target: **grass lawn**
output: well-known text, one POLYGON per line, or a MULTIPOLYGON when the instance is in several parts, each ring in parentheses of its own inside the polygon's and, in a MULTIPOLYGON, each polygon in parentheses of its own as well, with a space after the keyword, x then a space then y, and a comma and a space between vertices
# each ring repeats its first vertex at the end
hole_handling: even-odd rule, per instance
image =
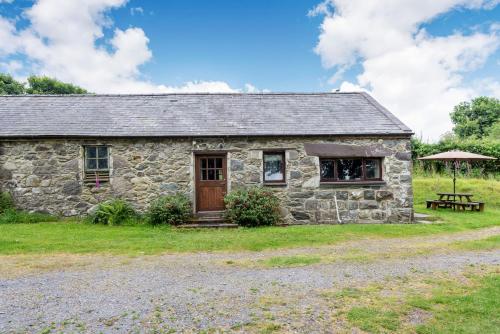
MULTIPOLYGON (((471 199, 486 202, 486 210, 494 208, 500 209, 500 181, 492 179, 466 179, 457 177, 456 188, 456 193, 471 193, 475 196, 471 199)), ((432 178, 428 178, 418 177, 414 179, 414 202, 416 210, 425 208, 425 199, 437 199, 436 192, 453 192, 453 183, 451 177, 441 176, 437 176, 432 178)))
POLYGON ((339 292, 324 292, 323 297, 332 302, 335 312, 334 317, 346 320, 351 328, 355 327, 371 333, 446 333, 497 333, 500 326, 500 319, 498 315, 500 308, 500 277, 496 267, 471 268, 463 273, 451 275, 443 274, 432 276, 417 274, 410 278, 404 278, 370 285, 358 288, 347 288, 339 292))
POLYGON ((431 311, 433 315, 433 319, 428 322, 417 327, 417 333, 498 333, 500 326, 500 318, 498 317, 500 310, 500 277, 497 273, 482 278, 477 282, 477 286, 464 293, 453 294, 445 289, 440 288, 436 288, 432 297, 428 298, 419 296, 413 300, 413 304, 427 311, 431 311))
POLYGON ((136 255, 166 252, 215 251, 249 250, 254 251, 266 249, 326 245, 333 244, 343 241, 370 237, 385 238, 421 236, 439 233, 455 232, 492 226, 500 224, 500 182, 492 180, 459 179, 457 190, 463 192, 472 192, 478 200, 484 200, 486 204, 486 212, 471 212, 433 211, 425 209, 425 198, 435 198, 435 193, 439 191, 450 191, 451 180, 443 178, 430 179, 418 178, 414 180, 415 202, 416 211, 430 213, 439 217, 442 224, 425 225, 421 224, 367 225, 333 225, 256 228, 252 229, 208 230, 180 230, 167 227, 133 226, 105 226, 68 222, 41 223, 35 224, 0 224, 0 254, 87 253, 103 253, 136 255))

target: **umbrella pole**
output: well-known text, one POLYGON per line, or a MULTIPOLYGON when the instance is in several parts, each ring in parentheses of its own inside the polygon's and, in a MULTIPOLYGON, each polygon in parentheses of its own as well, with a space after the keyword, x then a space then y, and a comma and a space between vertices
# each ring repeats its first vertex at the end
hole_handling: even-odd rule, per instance
POLYGON ((454 163, 454 167, 453 171, 454 169, 453 180, 453 192, 455 196, 456 190, 456 170, 457 162, 455 159, 454 163))
MULTIPOLYGON (((453 168, 454 173, 453 174, 453 201, 457 200, 456 199, 456 172, 457 160, 454 160, 453 165, 454 165, 453 168)), ((453 210, 456 210, 456 206, 454 204, 453 206, 453 210)))

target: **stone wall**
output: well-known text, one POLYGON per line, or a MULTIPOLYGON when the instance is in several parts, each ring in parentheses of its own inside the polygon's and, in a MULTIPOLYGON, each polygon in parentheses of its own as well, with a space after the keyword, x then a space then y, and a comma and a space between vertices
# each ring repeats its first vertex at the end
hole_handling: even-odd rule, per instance
POLYGON ((393 138, 381 139, 292 137, 274 138, 251 137, 244 138, 129 139, 109 139, 104 141, 84 140, 42 139, 0 141, 0 188, 11 192, 19 208, 34 211, 41 211, 70 216, 86 214, 96 204, 108 198, 119 197, 129 201, 141 211, 158 195, 181 191, 194 199, 194 154, 200 151, 227 151, 228 167, 228 190, 255 185, 262 185, 263 151, 271 149, 280 149, 286 151, 286 185, 268 186, 281 198, 283 215, 287 223, 338 223, 335 201, 336 195, 339 217, 344 222, 410 222, 413 214, 413 199, 411 183, 411 156, 409 139, 393 138), (381 185, 347 186, 320 184, 318 156, 306 156, 303 143, 337 143, 357 145, 379 145, 390 153, 383 161, 383 178, 385 183, 381 185), (98 187, 83 184, 83 145, 109 144, 111 181, 98 187))

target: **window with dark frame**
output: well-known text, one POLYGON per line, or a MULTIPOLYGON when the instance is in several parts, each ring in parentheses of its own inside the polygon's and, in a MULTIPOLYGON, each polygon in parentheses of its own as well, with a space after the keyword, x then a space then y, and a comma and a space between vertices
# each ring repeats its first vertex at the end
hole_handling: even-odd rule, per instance
POLYGON ((200 158, 201 165, 200 168, 200 181, 204 181, 224 180, 223 163, 223 157, 216 157, 214 158, 200 158))
POLYGON ((285 182, 285 152, 263 152, 263 177, 264 183, 281 183, 285 182))
POLYGON ((85 146, 85 171, 105 171, 109 170, 109 165, 108 146, 85 146))
POLYGON ((320 158, 320 172, 321 182, 357 182, 382 181, 382 166, 380 158, 320 158))
POLYGON ((84 146, 84 164, 85 180, 84 180, 86 184, 96 184, 109 181, 109 147, 102 145, 91 145, 87 146, 84 146))

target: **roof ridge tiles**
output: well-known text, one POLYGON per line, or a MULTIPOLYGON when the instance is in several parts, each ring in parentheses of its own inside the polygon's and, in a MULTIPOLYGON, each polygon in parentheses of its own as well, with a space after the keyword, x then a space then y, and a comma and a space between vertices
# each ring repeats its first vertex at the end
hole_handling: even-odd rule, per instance
POLYGON ((232 95, 239 96, 274 96, 272 95, 280 96, 284 96, 288 95, 292 96, 297 95, 311 96, 316 95, 340 95, 344 94, 360 95, 364 92, 257 92, 253 93, 239 92, 213 92, 215 93, 207 92, 177 92, 175 93, 112 93, 94 94, 90 93, 84 94, 24 94, 12 95, 0 94, 0 97, 103 97, 108 96, 112 97, 129 96, 154 96, 156 97, 176 95, 188 96, 192 95, 193 96, 205 95, 209 96, 224 95, 228 96, 232 95))

